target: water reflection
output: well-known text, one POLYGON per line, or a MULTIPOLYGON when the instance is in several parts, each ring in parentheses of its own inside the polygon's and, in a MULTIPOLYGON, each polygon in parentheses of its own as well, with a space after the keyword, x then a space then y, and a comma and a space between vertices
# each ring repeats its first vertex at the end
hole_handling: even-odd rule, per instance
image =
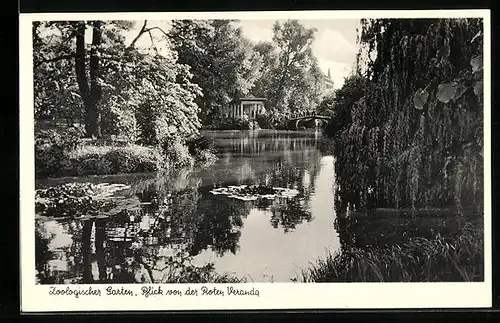
POLYGON ((295 269, 322 255, 327 247, 339 245, 333 228, 334 218, 332 188, 333 160, 320 154, 316 148, 317 138, 314 133, 246 132, 214 133, 221 158, 210 168, 178 171, 175 176, 163 177, 156 174, 142 177, 133 176, 78 179, 84 181, 119 183, 130 185, 130 189, 120 192, 117 197, 118 215, 107 219, 50 221, 37 219, 37 265, 38 279, 42 283, 163 282, 192 266, 213 262, 217 271, 234 273, 242 277, 252 276, 254 280, 262 280, 264 268, 272 274, 275 281, 289 281, 295 269), (278 198, 274 200, 243 201, 210 194, 212 188, 243 184, 293 188, 300 192, 294 199, 278 198), (306 241, 315 236, 314 243, 306 241), (278 255, 269 258, 270 252, 278 255))

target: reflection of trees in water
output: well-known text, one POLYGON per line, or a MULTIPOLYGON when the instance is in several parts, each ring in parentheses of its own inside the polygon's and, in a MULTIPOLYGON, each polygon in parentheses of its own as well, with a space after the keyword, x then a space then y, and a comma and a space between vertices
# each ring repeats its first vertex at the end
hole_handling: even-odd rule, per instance
POLYGON ((50 242, 53 237, 47 234, 39 221, 35 221, 35 242, 36 264, 36 270, 38 274, 38 279, 43 283, 48 275, 49 275, 48 270, 48 261, 53 258, 53 252, 50 251, 48 246, 50 242))
POLYGON ((436 213, 432 214, 433 210, 426 210, 427 215, 414 216, 396 216, 393 209, 378 209, 377 211, 369 215, 357 213, 347 217, 337 217, 335 221, 335 228, 338 233, 342 250, 348 250, 351 248, 369 249, 373 247, 377 247, 384 248, 388 246, 398 245, 402 245, 414 238, 422 238, 432 240, 438 235, 448 240, 454 240, 473 226, 482 227, 482 219, 475 215, 470 215, 461 217, 457 217, 451 213, 445 214, 446 210, 441 208, 441 214, 436 213))
MULTIPOLYGON (((65 232, 74 238, 70 245, 59 248, 57 252, 65 254, 68 265, 64 278, 79 278, 79 282, 90 283, 111 282, 119 276, 116 267, 126 268, 124 257, 134 251, 134 266, 144 266, 151 274, 151 270, 172 264, 164 259, 186 252, 194 256, 203 250, 210 249, 220 255, 230 252, 234 253, 238 251, 243 218, 247 217, 252 207, 269 210, 271 214, 270 221, 274 228, 283 227, 286 232, 293 229, 301 223, 312 219, 308 205, 320 167, 321 156, 312 149, 290 155, 290 159, 279 157, 273 162, 273 167, 263 172, 253 169, 253 163, 246 163, 247 175, 252 174, 252 183, 274 187, 296 188, 301 193, 296 198, 270 201, 262 200, 250 203, 219 196, 203 195, 200 179, 190 175, 190 171, 179 172, 178 176, 160 176, 133 182, 128 192, 127 202, 123 205, 124 209, 119 215, 104 220, 68 220, 62 224, 65 232)), ((55 255, 48 249, 52 236, 45 237, 37 227, 36 244, 37 270, 42 273, 47 263, 55 255)), ((303 149, 293 140, 285 140, 277 144, 277 149, 283 149, 283 143, 288 142, 289 149, 303 149)), ((268 144, 275 145, 273 142, 257 144, 257 149, 269 150, 268 144)), ((46 279, 41 282, 54 282, 54 280, 46 279)), ((223 185, 232 185, 225 181, 223 185)))
POLYGON ((284 231, 288 232, 295 229, 297 225, 305 221, 310 222, 312 219, 312 213, 305 208, 304 198, 299 198, 293 199, 285 199, 282 201, 277 201, 271 205, 270 209, 272 213, 271 219, 270 221, 272 226, 276 229, 280 226, 283 227, 284 231))
POLYGON ((309 137, 299 137, 293 138, 288 134, 277 134, 270 137, 261 138, 263 137, 242 136, 235 138, 228 138, 220 140, 219 141, 220 150, 224 152, 230 152, 236 155, 246 154, 255 155, 277 152, 281 152, 286 156, 292 159, 291 152, 303 150, 306 151, 311 150, 315 150, 317 140, 309 137))
POLYGON ((40 282, 56 284, 65 283, 65 281, 90 283, 98 281, 105 274, 106 266, 104 262, 105 239, 104 230, 104 220, 67 220, 64 222, 53 221, 37 224, 36 229, 36 265, 40 282), (71 241, 64 241, 68 236, 71 236, 71 241))
POLYGON ((218 254, 222 255, 229 251, 235 254, 239 247, 238 242, 241 235, 240 229, 243 225, 242 217, 247 217, 250 211, 251 204, 240 201, 229 199, 224 197, 202 199, 198 205, 198 214, 203 217, 199 226, 189 253, 195 255, 209 247, 218 254))

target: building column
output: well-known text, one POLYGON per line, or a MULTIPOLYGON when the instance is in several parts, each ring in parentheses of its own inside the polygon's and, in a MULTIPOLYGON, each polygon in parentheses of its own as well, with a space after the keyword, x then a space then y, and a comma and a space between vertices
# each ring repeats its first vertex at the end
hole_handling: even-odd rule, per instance
POLYGON ((243 102, 241 102, 240 107, 240 119, 244 118, 243 117, 243 102))

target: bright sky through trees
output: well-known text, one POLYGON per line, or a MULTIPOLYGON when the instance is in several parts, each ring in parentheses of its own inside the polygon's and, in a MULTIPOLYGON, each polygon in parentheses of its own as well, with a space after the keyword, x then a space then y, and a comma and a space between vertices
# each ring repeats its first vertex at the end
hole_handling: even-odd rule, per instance
MULTIPOLYGON (((335 84, 335 88, 340 88, 344 81, 344 77, 351 72, 357 51, 356 36, 356 28, 359 23, 359 20, 335 20, 320 19, 316 20, 298 20, 307 28, 316 28, 315 40, 313 46, 313 53, 318 59, 319 65, 325 75, 330 68, 332 78, 335 84)), ((271 41, 273 33, 271 28, 276 20, 241 20, 237 23, 242 28, 244 36, 256 43, 262 41, 271 41)), ((165 32, 169 30, 170 23, 167 21, 148 21, 148 27, 161 27, 165 32)), ((125 34, 130 43, 137 34, 142 26, 142 21, 138 21, 134 29, 125 34)), ((157 29, 152 32, 153 38, 158 48, 163 47, 158 45, 164 42, 161 31, 157 29)), ((137 44, 138 47, 144 46, 148 48, 151 44, 151 38, 147 35, 139 40, 137 44)))

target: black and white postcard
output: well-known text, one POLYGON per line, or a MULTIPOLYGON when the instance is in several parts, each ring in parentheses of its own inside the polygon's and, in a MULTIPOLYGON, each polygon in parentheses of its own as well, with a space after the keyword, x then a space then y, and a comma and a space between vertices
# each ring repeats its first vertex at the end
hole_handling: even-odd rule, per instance
POLYGON ((439 308, 491 307, 490 14, 488 10, 428 11, 325 11, 257 12, 20 14, 20 159, 22 312, 86 311, 253 309, 439 308))

